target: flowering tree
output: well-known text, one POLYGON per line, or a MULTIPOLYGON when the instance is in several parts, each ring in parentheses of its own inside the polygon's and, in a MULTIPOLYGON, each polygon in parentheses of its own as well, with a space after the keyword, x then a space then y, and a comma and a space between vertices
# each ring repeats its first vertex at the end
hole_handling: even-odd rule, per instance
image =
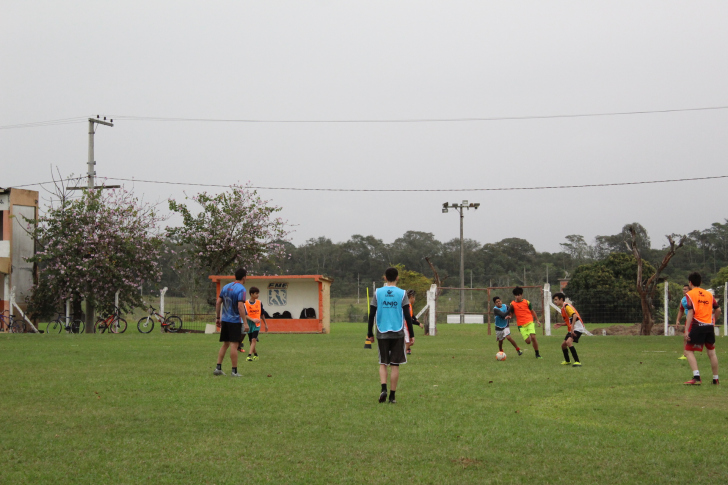
POLYGON ((212 196, 204 192, 190 198, 202 209, 195 216, 185 204, 173 200, 169 200, 169 209, 183 216, 183 226, 167 229, 168 236, 180 246, 180 257, 177 264, 178 269, 185 268, 193 268, 198 276, 200 287, 206 282, 201 280, 203 275, 220 274, 231 274, 239 267, 250 267, 265 260, 282 256, 285 251, 283 243, 288 233, 285 228, 285 221, 273 215, 280 211, 280 207, 269 205, 269 201, 263 200, 248 186, 232 185, 228 191, 212 196))
POLYGON ((63 195, 58 203, 50 205, 36 222, 35 235, 39 247, 34 257, 28 260, 38 264, 41 270, 40 278, 34 287, 30 303, 37 313, 44 308, 62 308, 64 301, 73 297, 78 309, 83 298, 86 302, 86 332, 93 332, 95 307, 108 311, 112 309, 116 291, 120 291, 119 303, 124 311, 142 304, 139 288, 141 282, 158 282, 162 276, 158 261, 164 239, 158 224, 163 220, 150 205, 142 203, 127 190, 85 190, 81 197, 75 200, 63 195))

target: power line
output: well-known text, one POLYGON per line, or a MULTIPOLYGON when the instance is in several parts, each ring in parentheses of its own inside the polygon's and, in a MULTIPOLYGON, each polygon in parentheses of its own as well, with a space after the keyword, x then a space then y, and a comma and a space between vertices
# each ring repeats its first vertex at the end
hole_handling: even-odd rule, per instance
MULTIPOLYGON (((645 110, 614 112, 545 115, 508 116, 496 117, 429 118, 375 119, 327 119, 323 120, 303 119, 292 120, 278 119, 242 119, 218 118, 153 117, 118 115, 112 117, 118 120, 156 122, 206 122, 223 123, 302 124, 370 123, 438 123, 471 122, 508 121, 570 118, 601 117, 688 112, 726 110, 728 106, 704 107, 655 110, 645 110)), ((7 129, 30 128, 85 122, 88 117, 69 118, 0 126, 0 129, 7 129)))
POLYGON ((649 114, 658 114, 682 112, 718 110, 726 110, 728 106, 707 107, 655 110, 647 110, 616 112, 573 114, 541 115, 486 117, 440 118, 383 119, 343 119, 311 120, 301 119, 297 120, 236 119, 196 118, 149 117, 117 115, 113 117, 120 120, 137 121, 187 122, 216 122, 239 123, 417 123, 440 122, 473 122, 546 119, 593 117, 615 116, 649 114))

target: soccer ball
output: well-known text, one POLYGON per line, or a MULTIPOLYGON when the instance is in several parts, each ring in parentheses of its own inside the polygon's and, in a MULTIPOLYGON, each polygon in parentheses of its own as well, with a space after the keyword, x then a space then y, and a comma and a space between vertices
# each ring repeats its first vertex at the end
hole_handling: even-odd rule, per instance
POLYGON ((496 354, 496 359, 499 361, 505 361, 507 356, 505 352, 504 352, 501 351, 496 354))

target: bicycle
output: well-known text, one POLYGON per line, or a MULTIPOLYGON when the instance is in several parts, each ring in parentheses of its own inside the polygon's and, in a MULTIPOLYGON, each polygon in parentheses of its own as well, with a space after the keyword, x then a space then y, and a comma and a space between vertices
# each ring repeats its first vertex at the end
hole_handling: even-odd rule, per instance
POLYGON ((146 317, 142 317, 138 322, 137 327, 140 333, 149 333, 154 329, 155 321, 160 322, 163 331, 175 333, 182 329, 182 319, 175 315, 170 315, 170 312, 165 312, 164 316, 160 315, 153 306, 149 305, 148 314, 146 317))
POLYGON ((61 331, 65 329, 67 333, 79 334, 84 332, 85 328, 85 323, 79 319, 75 319, 75 315, 71 315, 71 321, 67 324, 65 314, 61 312, 57 312, 57 318, 46 325, 46 334, 57 333, 61 333, 61 331))
POLYGON ((8 333, 21 333, 20 327, 13 317, 10 313, 10 310, 5 310, 0 313, 0 330, 5 331, 8 333), (7 316, 4 315, 7 311, 7 316))
POLYGON ((127 328, 127 321, 121 317, 121 311, 118 307, 114 307, 113 313, 106 317, 99 318, 94 325, 94 333, 102 333, 107 332, 116 334, 125 332, 127 328))

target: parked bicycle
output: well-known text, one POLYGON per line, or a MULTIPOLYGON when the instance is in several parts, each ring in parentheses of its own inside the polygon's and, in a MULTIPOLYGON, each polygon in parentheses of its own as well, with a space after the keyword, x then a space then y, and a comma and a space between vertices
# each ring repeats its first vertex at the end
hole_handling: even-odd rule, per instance
POLYGON ((71 315, 70 321, 67 324, 65 313, 57 312, 57 318, 46 325, 46 334, 59 334, 62 330, 66 330, 67 333, 79 334, 84 332, 85 328, 84 322, 75 318, 75 315, 71 315))
POLYGON ((137 325, 139 332, 144 333, 150 333, 154 328, 155 320, 160 323, 163 331, 172 332, 177 332, 182 329, 182 319, 175 315, 170 315, 170 312, 165 312, 164 316, 158 313, 154 307, 150 305, 148 311, 148 315, 140 319, 137 325))
POLYGON ((127 328, 127 321, 121 317, 121 311, 118 307, 114 307, 114 312, 106 317, 99 318, 95 324, 94 329, 94 333, 102 333, 107 332, 116 334, 125 332, 127 328))
POLYGON ((0 315, 0 331, 11 333, 21 333, 22 331, 19 324, 15 321, 14 317, 10 314, 10 310, 4 310, 0 315), (7 315, 4 314, 7 313, 7 315))

